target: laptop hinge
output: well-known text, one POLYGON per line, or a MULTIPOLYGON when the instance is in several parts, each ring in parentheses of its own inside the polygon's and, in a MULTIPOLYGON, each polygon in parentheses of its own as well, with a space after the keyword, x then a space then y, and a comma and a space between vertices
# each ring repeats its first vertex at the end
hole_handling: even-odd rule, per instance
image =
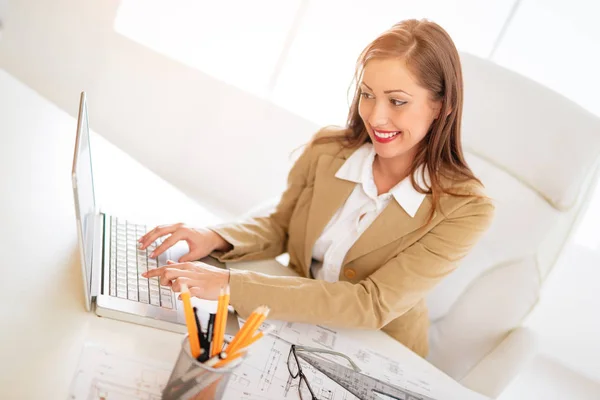
POLYGON ((93 249, 92 260, 92 269, 90 289, 90 294, 93 299, 100 294, 102 275, 103 250, 104 220, 104 215, 97 212, 96 211, 94 221, 93 249))

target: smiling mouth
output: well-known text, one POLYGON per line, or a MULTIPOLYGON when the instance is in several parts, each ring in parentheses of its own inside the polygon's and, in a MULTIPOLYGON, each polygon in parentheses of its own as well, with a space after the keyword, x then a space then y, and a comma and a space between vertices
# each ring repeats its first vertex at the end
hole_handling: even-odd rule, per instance
POLYGON ((381 131, 373 130, 375 135, 380 138, 387 139, 391 138, 395 136, 401 132, 402 131, 391 131, 393 132, 385 131, 381 131))
POLYGON ((403 132, 401 131, 384 131, 373 129, 373 134, 376 141, 382 143, 387 143, 393 140, 397 137, 403 132))

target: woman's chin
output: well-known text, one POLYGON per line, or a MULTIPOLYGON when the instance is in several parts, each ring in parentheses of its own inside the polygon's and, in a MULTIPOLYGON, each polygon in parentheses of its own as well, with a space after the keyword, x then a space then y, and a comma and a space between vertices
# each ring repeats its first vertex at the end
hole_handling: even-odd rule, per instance
POLYGON ((376 153, 379 157, 387 159, 390 158, 395 158, 400 156, 405 152, 396 146, 391 146, 387 144, 374 143, 374 149, 376 153))

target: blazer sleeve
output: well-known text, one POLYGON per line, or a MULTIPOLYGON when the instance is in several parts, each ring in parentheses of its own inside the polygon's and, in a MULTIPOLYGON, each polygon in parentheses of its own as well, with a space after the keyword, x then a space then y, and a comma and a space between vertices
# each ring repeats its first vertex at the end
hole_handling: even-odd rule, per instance
POLYGON ((226 252, 215 251, 211 254, 222 262, 231 261, 244 261, 274 258, 286 251, 287 245, 289 223, 297 201, 302 191, 306 187, 311 164, 313 146, 308 144, 292 167, 288 175, 286 191, 285 189, 278 204, 275 209, 269 216, 252 218, 241 222, 228 223, 208 228, 221 236, 234 247, 226 252))
POLYGON ((494 207, 489 199, 478 198, 465 204, 449 215, 420 239, 359 283, 341 281, 333 283, 305 278, 270 276, 250 271, 232 270, 230 281, 231 293, 230 302, 239 314, 246 317, 259 305, 267 305, 271 308, 270 319, 327 325, 344 328, 380 329, 415 306, 439 282, 456 268, 458 263, 472 248, 491 223, 494 207))

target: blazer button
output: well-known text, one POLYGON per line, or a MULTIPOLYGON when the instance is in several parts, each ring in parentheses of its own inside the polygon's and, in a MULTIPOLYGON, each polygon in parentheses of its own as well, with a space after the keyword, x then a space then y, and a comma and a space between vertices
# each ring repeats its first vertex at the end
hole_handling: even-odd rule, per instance
POLYGON ((353 279, 356 275, 356 274, 355 270, 348 268, 344 270, 344 276, 349 279, 353 279))

